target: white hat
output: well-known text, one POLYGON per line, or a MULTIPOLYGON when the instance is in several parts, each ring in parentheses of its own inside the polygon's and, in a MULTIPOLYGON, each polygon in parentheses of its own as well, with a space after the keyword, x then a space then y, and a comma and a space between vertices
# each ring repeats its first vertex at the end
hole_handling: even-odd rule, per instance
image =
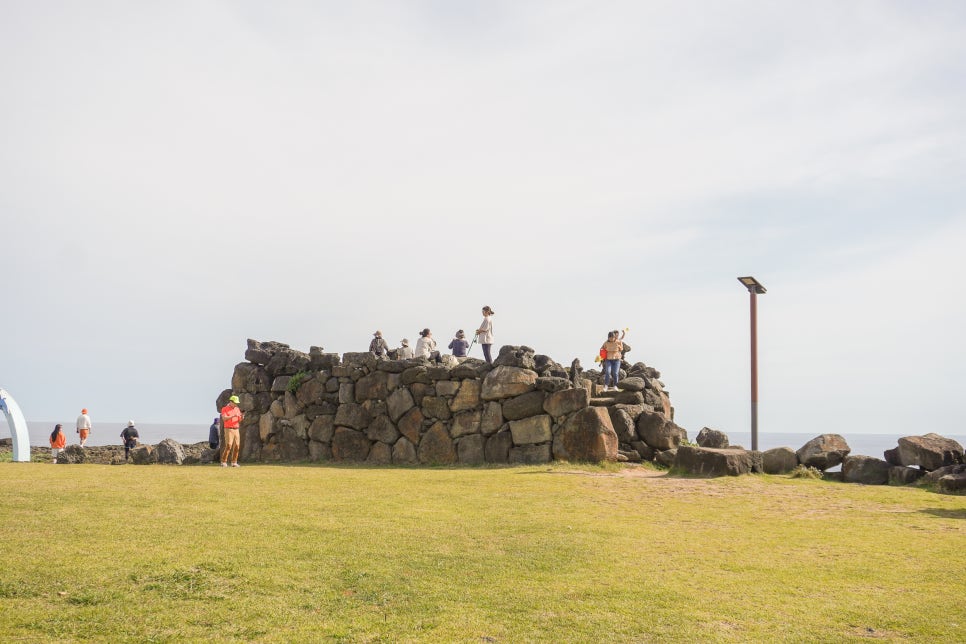
POLYGON ((409 344, 409 340, 404 338, 404 339, 401 340, 401 344, 404 346, 408 346, 409 344))
POLYGON ((133 420, 129 420, 127 426, 130 427, 134 427, 134 422, 133 420))
POLYGON ((376 330, 373 335, 376 337, 382 337, 382 333, 381 330, 376 330))

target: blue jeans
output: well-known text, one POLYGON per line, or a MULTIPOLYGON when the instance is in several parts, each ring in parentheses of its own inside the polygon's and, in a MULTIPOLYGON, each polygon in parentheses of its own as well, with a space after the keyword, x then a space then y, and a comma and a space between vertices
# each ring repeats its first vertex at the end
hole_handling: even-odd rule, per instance
POLYGON ((619 378, 620 365, 621 361, 618 359, 608 359, 604 361, 604 367, 603 371, 604 375, 604 386, 616 386, 619 378))
POLYGON ((481 344, 485 360, 488 364, 492 364, 491 350, 492 344, 481 344))

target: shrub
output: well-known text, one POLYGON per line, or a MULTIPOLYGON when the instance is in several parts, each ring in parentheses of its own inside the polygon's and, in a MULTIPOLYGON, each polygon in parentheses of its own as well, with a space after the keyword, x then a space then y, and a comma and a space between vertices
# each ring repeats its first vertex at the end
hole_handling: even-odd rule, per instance
POLYGON ((298 390, 302 383, 308 376, 308 372, 304 371, 300 371, 291 377, 286 388, 289 393, 295 394, 298 390))

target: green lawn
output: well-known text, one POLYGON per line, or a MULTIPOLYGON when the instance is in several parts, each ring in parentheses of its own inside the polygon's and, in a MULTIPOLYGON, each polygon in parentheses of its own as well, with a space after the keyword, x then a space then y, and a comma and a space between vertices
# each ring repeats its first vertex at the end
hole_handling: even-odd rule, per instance
POLYGON ((526 467, 494 469, 412 469, 249 465, 236 470, 209 466, 57 466, 39 463, 0 463, 0 639, 7 641, 287 641, 624 642, 865 641, 869 640, 966 641, 966 499, 912 488, 876 487, 762 476, 706 480, 681 479, 613 468, 526 467))

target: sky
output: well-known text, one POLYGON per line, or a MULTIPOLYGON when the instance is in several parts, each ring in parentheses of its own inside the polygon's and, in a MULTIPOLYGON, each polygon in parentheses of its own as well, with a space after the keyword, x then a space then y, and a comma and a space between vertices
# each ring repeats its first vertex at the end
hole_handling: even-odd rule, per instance
POLYGON ((475 330, 483 304, 494 308, 495 345, 527 345, 567 366, 577 356, 587 369, 610 328, 628 328, 629 358, 659 369, 681 426, 693 437, 704 426, 735 433, 750 428, 749 294, 735 278, 753 274, 768 290, 758 297, 759 432, 962 434, 966 353, 966 3, 951 1, 602 1, 138 2, 0 0, 0 381, 31 421, 70 422, 87 406, 94 422, 208 423, 249 338, 341 353, 365 350, 376 328, 395 346, 428 326, 444 347, 458 329, 475 330))

